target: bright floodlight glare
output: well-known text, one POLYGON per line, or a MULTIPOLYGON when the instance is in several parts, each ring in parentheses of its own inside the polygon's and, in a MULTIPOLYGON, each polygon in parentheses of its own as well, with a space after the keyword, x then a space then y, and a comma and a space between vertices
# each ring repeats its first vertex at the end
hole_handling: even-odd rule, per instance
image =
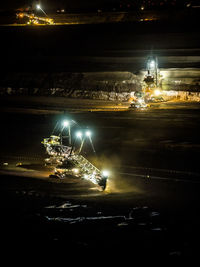
POLYGON ((141 105, 143 103, 143 99, 139 98, 141 99, 138 99, 138 101, 141 105))
POLYGON ((158 89, 157 88, 154 92, 155 96, 159 96, 161 93, 162 92, 158 89))
POLYGON ((72 169, 73 172, 77 174, 78 172, 79 174, 79 169, 77 168, 72 169))
POLYGON ((155 67, 155 61, 153 59, 150 63, 150 67, 152 68, 155 67))
POLYGON ((63 122, 63 126, 67 127, 68 125, 69 127, 69 121, 64 120, 66 121, 63 122))
POLYGON ((78 138, 82 138, 82 131, 81 133, 80 131, 76 133, 76 135, 78 138))
POLYGON ((90 137, 91 135, 91 131, 86 131, 86 133, 85 133, 87 137, 90 137))
POLYGON ((108 177, 109 176, 109 172, 107 170, 103 170, 105 171, 102 171, 102 175, 105 177, 108 177))
POLYGON ((41 7, 38 3, 38 5, 36 5, 37 9, 41 9, 41 7))

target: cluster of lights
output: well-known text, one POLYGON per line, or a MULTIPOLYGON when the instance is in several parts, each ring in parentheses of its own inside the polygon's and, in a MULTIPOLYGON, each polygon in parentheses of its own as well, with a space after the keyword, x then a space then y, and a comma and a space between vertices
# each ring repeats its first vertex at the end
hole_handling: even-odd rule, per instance
MULTIPOLYGON (((81 139, 83 135, 84 134, 80 131, 79 130, 76 134, 76 137, 81 139)), ((87 137, 91 137, 91 133, 92 135, 91 131, 87 130, 85 133, 86 138, 87 137)))
MULTIPOLYGON (((56 176, 60 178, 64 178, 70 175, 86 179, 99 186, 104 190, 106 187, 107 180, 110 175, 109 171, 105 170, 101 171, 80 154, 84 144, 88 138, 92 146, 94 153, 95 151, 93 145, 91 135, 92 137, 92 133, 88 128, 82 131, 80 130, 76 132, 72 143, 71 140, 71 127, 75 126, 76 122, 72 120, 68 119, 69 120, 63 120, 59 129, 61 128, 61 132, 59 136, 51 135, 50 138, 47 138, 42 142, 45 146, 49 155, 52 156, 52 160, 48 158, 48 163, 54 164, 58 164, 54 171, 56 176), (69 137, 69 145, 66 149, 62 149, 62 147, 57 150, 57 146, 62 146, 62 141, 63 137, 69 137), (68 136, 63 136, 62 133, 65 129, 68 132, 68 136), (71 167, 66 164, 68 160, 73 163, 73 167, 71 167), (77 141, 77 139, 78 138, 81 140, 77 141)), ((57 127, 57 123, 54 129, 54 131, 57 127)))
MULTIPOLYGON (((91 173, 93 174, 84 174, 84 179, 89 180, 90 180, 94 183, 96 184, 97 182, 95 178, 96 172, 91 173)), ((108 172, 110 171, 104 170, 101 172, 103 178, 108 178, 110 173, 108 172)))
MULTIPOLYGON (((66 120, 64 121, 63 122, 63 126, 64 128, 67 127, 69 128, 71 125, 72 124, 71 121, 66 120)), ((82 131, 78 131, 77 133, 76 131, 76 137, 81 139, 82 138, 84 133, 82 131)), ((92 134, 90 130, 86 130, 85 135, 85 136, 90 138, 92 134)))
MULTIPOLYGON (((76 135, 76 138, 82 139, 83 137, 84 136, 90 138, 91 138, 92 132, 89 130, 84 131, 86 132, 78 131, 77 131, 75 135, 76 135)), ((74 121, 64 120, 62 124, 64 128, 66 127, 70 129, 70 126, 75 123, 74 121)), ((101 173, 104 178, 107 178, 109 176, 109 172, 107 170, 103 170, 101 173)), ((84 178, 87 179, 91 179, 90 175, 86 174, 84 174, 84 178)), ((79 170, 75 168, 74 170, 73 168, 73 172, 77 174, 79 173, 79 170)), ((96 174, 94 173, 93 173, 94 175, 96 174)), ((84 142, 83 140, 82 143, 84 142)))
POLYGON ((62 131, 66 128, 68 129, 69 137, 69 144, 72 145, 73 148, 75 145, 76 140, 79 139, 81 140, 81 145, 79 149, 79 153, 80 153, 84 144, 85 140, 85 138, 88 138, 91 143, 93 150, 94 151, 95 151, 92 143, 91 136, 92 134, 90 130, 87 130, 83 132, 84 131, 78 131, 75 133, 75 137, 72 143, 71 134, 71 126, 72 126, 77 123, 76 122, 72 120, 64 120, 62 123, 63 126, 62 131))

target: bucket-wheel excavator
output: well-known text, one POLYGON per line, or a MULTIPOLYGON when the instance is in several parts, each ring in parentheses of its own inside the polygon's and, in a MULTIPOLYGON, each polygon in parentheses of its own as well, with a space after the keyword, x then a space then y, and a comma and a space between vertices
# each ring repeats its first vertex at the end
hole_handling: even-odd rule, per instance
POLYGON ((145 75, 142 84, 142 90, 139 92, 135 92, 131 103, 130 106, 131 109, 136 108, 146 108, 149 106, 148 103, 159 102, 163 101, 162 94, 162 92, 159 87, 160 80, 160 76, 158 66, 158 62, 157 57, 153 56, 149 56, 147 59, 146 66, 145 75))
POLYGON ((45 163, 54 166, 54 172, 49 177, 54 178, 63 179, 69 177, 75 177, 88 180, 99 187, 100 189, 105 190, 109 173, 105 170, 101 171, 83 156, 81 153, 85 144, 89 142, 92 146, 93 152, 95 152, 91 136, 91 131, 87 129, 81 130, 79 129, 74 135, 73 131, 71 134, 71 129, 78 128, 74 126, 76 125, 75 121, 72 120, 68 121, 64 121, 61 127, 57 127, 57 135, 52 134, 49 138, 45 138, 42 142, 45 148, 48 155, 48 158, 45 159, 45 163))

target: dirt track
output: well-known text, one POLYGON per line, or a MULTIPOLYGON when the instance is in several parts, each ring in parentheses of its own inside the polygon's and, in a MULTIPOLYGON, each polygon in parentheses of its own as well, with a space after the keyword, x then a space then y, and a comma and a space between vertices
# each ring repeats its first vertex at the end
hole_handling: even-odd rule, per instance
MULTIPOLYGON (((144 167, 144 171, 150 167, 162 169, 175 169, 181 171, 190 171, 198 173, 199 117, 198 105, 185 104, 175 105, 176 109, 172 109, 171 103, 168 109, 153 109, 149 111, 131 112, 86 112, 66 113, 82 124, 93 127, 96 151, 98 151, 98 161, 92 155, 88 157, 99 165, 103 165, 112 170, 113 174, 109 181, 107 189, 103 194, 84 181, 71 180, 63 181, 55 181, 47 179, 47 172, 41 172, 37 160, 30 162, 31 155, 37 155, 41 158, 45 156, 44 152, 40 143, 43 137, 47 137, 56 121, 63 118, 63 115, 55 114, 38 115, 18 113, 13 116, 12 112, 5 112, 1 119, 1 162, 9 162, 8 167, 4 166, 4 170, 1 174, 1 212, 5 226, 12 225, 12 231, 4 233, 3 240, 10 242, 14 237, 16 244, 19 237, 26 243, 51 242, 57 241, 67 243, 68 248, 88 250, 104 246, 117 252, 123 243, 125 253, 131 249, 135 251, 134 256, 151 256, 154 260, 160 255, 165 259, 178 260, 197 256, 197 248, 194 243, 199 240, 200 234, 198 226, 200 222, 199 211, 199 196, 200 186, 198 177, 194 179, 182 179, 182 172, 173 179, 151 179, 151 175, 142 177, 133 172, 133 166, 144 167), (20 175, 19 168, 14 165, 19 161, 19 155, 24 164, 20 175), (72 205, 79 205, 68 210, 65 204, 69 201, 72 205), (122 170, 124 165, 128 165, 129 169, 122 170), (73 224, 69 224, 69 218, 73 218, 73 224), (91 228, 95 234, 91 236, 91 228), (9 171, 5 170, 13 166, 9 171), (117 173, 117 167, 121 169, 117 173), (15 218, 15 222, 13 226, 13 218, 15 218)), ((159 173, 153 174, 158 177, 159 173)))

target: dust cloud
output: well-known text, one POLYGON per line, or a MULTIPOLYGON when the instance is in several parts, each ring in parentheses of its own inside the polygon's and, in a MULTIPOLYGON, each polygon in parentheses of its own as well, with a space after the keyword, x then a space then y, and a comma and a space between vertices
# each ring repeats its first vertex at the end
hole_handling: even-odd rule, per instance
POLYGON ((122 165, 121 162, 120 157, 116 156, 118 155, 114 155, 108 156, 110 157, 103 155, 96 157, 92 157, 89 159, 98 169, 103 170, 108 170, 109 172, 109 177, 107 182, 107 186, 105 192, 106 193, 134 193, 142 193, 142 190, 137 186, 136 186, 134 182, 136 178, 127 175, 121 174, 116 170, 119 170, 122 165))

